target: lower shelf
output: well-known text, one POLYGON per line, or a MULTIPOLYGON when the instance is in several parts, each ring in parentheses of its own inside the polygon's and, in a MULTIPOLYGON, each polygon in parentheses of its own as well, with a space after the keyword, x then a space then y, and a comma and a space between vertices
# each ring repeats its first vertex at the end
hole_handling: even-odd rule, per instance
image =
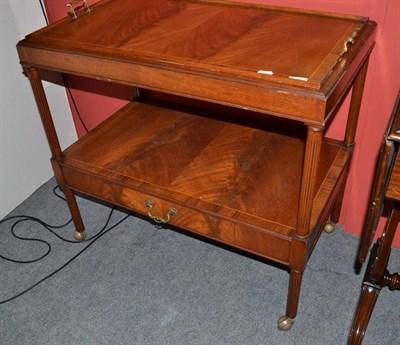
MULTIPOLYGON (((283 263, 288 263, 289 248, 296 221, 305 141, 301 135, 286 135, 279 132, 235 124, 205 116, 197 111, 184 111, 175 107, 132 102, 63 152, 65 157, 61 164, 67 185, 76 190, 144 214, 148 213, 147 199, 155 203, 150 212, 165 218, 170 208, 175 208, 179 214, 169 217, 172 224, 283 263)), ((327 212, 344 178, 351 152, 337 141, 326 139, 322 146, 312 217, 312 227, 316 226, 322 214, 327 212)))

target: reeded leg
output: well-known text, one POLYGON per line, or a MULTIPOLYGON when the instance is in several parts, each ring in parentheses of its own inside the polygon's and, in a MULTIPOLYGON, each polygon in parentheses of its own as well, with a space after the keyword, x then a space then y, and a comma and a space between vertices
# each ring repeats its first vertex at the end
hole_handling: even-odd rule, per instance
MULTIPOLYGON (((351 102, 345 136, 344 141, 346 145, 350 146, 354 145, 355 135, 356 130, 359 116, 361 103, 364 87, 367 69, 368 67, 368 60, 366 60, 363 65, 356 78, 354 82, 353 87, 351 102)), ((323 230, 327 233, 334 233, 335 225, 339 220, 343 199, 345 187, 345 184, 344 184, 336 200, 331 212, 330 220, 326 224, 323 230)))
POLYGON ((341 189, 332 209, 329 221, 325 224, 324 228, 324 232, 328 233, 332 233, 334 232, 336 223, 338 223, 340 215, 343 199, 345 187, 345 183, 341 189))
POLYGON ((290 263, 289 267, 291 267, 286 314, 279 318, 277 327, 281 330, 290 330, 293 324, 293 320, 297 314, 302 278, 306 262, 307 252, 307 239, 310 235, 310 226, 315 187, 318 168, 319 159, 323 136, 323 127, 309 125, 307 128, 307 138, 304 155, 304 160, 299 204, 298 208, 297 225, 295 233, 291 244, 290 263))
POLYGON ((76 201, 74 194, 66 185, 63 172, 58 162, 60 162, 63 158, 63 154, 59 142, 50 111, 45 93, 43 87, 39 72, 36 68, 25 68, 26 72, 29 78, 33 92, 41 118, 46 135, 52 155, 52 164, 56 179, 59 185, 64 191, 66 198, 76 230, 75 233, 75 238, 78 240, 84 240, 85 238, 84 226, 82 220, 76 201))
POLYGON ((288 293, 287 305, 286 310, 286 314, 281 316, 278 320, 278 328, 283 331, 290 330, 294 323, 294 318, 296 317, 297 313, 300 294, 303 273, 299 271, 292 269, 290 273, 290 279, 288 293))
POLYGON ((363 283, 361 291, 357 309, 352 324, 348 341, 348 345, 360 345, 363 339, 370 319, 378 297, 379 296, 380 286, 368 283, 363 283))
POLYGON ((344 184, 341 189, 335 202, 331 212, 330 220, 331 222, 336 224, 339 221, 343 200, 345 188, 345 184, 344 184))
POLYGON ((84 226, 82 219, 76 200, 75 196, 73 192, 70 188, 66 186, 64 175, 60 166, 57 159, 53 158, 51 161, 53 169, 57 182, 59 186, 63 191, 68 205, 75 228, 74 238, 79 241, 85 240, 86 236, 84 226))
MULTIPOLYGON (((368 60, 366 60, 363 66, 359 72, 354 82, 353 87, 351 102, 345 136, 344 142, 345 140, 346 145, 350 146, 354 145, 355 134, 359 115, 362 97, 365 81, 368 64, 368 60)), ((344 184, 336 200, 331 212, 330 220, 325 224, 324 230, 326 233, 330 233, 334 232, 336 223, 339 221, 340 213, 342 205, 345 187, 345 184, 344 184)))
POLYGON ((368 67, 369 57, 364 63, 357 75, 354 81, 349 112, 349 114, 344 141, 347 145, 354 145, 355 136, 361 105, 361 104, 368 67))
POLYGON ((70 212, 72 216, 73 222, 75 226, 75 229, 74 238, 79 241, 85 240, 86 236, 86 234, 84 230, 84 226, 80 213, 75 197, 72 190, 68 188, 64 188, 64 192, 70 212))
MULTIPOLYGON (((319 127, 309 126, 307 128, 307 138, 304 156, 304 162, 302 176, 300 195, 299 206, 297 220, 296 237, 302 239, 307 238, 310 234, 310 225, 315 187, 318 168, 318 164, 323 136, 323 128, 319 127)), ((297 265, 292 264, 291 267, 296 267, 297 265)))

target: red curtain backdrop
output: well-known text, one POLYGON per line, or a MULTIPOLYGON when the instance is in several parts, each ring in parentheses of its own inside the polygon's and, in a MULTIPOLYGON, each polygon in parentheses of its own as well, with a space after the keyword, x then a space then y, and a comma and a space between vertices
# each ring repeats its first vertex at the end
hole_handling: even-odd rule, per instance
MULTIPOLYGON (((347 231, 357 235, 361 235, 368 205, 375 166, 382 139, 400 86, 400 20, 400 0, 382 0, 378 1, 362 0, 355 1, 339 0, 310 1, 294 0, 241 0, 245 2, 252 2, 269 5, 302 8, 366 16, 378 23, 378 27, 376 39, 377 44, 371 57, 369 68, 369 72, 366 83, 356 139, 357 144, 347 185, 340 222, 347 231)), ((133 91, 126 87, 110 87, 107 83, 85 80, 81 78, 71 77, 68 80, 77 106, 85 124, 89 129, 95 126, 113 113, 131 98, 133 91), (100 94, 93 94, 89 92, 94 85, 100 94)), ((44 0, 50 23, 66 16, 68 12, 64 0, 44 0)), ((346 112, 349 105, 349 97, 344 103, 327 133, 329 137, 339 138, 344 129, 346 112)), ((85 131, 72 104, 71 108, 79 137, 83 135, 85 131)), ((400 247, 400 232, 398 232, 395 242, 395 246, 400 247)), ((385 219, 381 219, 378 235, 383 227, 385 219)), ((98 1, 93 0, 89 1, 89 5, 98 1)))

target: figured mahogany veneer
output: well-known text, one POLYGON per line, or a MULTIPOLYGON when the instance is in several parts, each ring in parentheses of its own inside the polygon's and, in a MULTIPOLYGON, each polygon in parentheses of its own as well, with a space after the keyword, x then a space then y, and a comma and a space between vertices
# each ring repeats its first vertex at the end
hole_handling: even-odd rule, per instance
MULTIPOLYGON (((157 200, 153 212, 165 215, 171 206, 179 210, 179 215, 171 218, 171 223, 204 235, 288 264, 290 243, 296 224, 297 212, 304 147, 304 139, 221 121, 168 108, 166 103, 163 107, 140 103, 131 103, 64 152, 65 158, 61 163, 67 185, 74 189, 132 209, 147 215, 146 199, 157 200), (258 234, 247 236, 252 231, 258 234), (137 134, 132 135, 132 127, 137 134), (281 245, 273 245, 274 241, 281 245)), ((319 210, 323 208, 329 199, 329 193, 341 176, 350 156, 348 148, 342 148, 339 142, 326 139, 323 145, 314 205, 315 214, 311 227, 316 225, 319 210)))
POLYGON ((361 17, 223 1, 159 0, 104 0, 91 7, 90 13, 81 13, 77 19, 67 18, 27 36, 17 47, 20 59, 30 80, 52 153, 52 163, 58 183, 64 190, 76 228, 76 238, 85 238, 84 226, 73 194, 78 191, 141 213, 154 215, 182 228, 287 265, 291 271, 286 314, 280 321, 280 329, 288 329, 296 315, 303 271, 326 222, 337 222, 350 164, 369 56, 373 48, 375 23, 361 17), (41 81, 42 70, 72 74, 130 85, 137 89, 139 97, 67 149, 61 150, 41 81), (351 88, 352 97, 346 130, 341 141, 324 138, 324 132, 351 88))
POLYGON ((358 67, 371 47, 375 24, 362 17, 329 15, 318 12, 288 10, 265 6, 225 2, 221 1, 107 0, 96 4, 91 12, 75 20, 67 20, 29 35, 18 47, 21 63, 28 62, 37 66, 119 82, 131 84, 134 78, 134 85, 247 108, 309 122, 323 123, 335 108, 337 99, 351 81, 352 72, 342 74, 350 67, 358 67), (351 49, 341 58, 343 43, 355 29, 361 29, 354 43, 357 50, 351 49), (336 94, 333 102, 326 103, 325 96, 334 86, 336 94), (300 86, 289 93, 284 91, 287 85, 300 86), (268 76, 260 72, 273 72, 268 76), (349 64, 355 60, 355 66, 349 64))

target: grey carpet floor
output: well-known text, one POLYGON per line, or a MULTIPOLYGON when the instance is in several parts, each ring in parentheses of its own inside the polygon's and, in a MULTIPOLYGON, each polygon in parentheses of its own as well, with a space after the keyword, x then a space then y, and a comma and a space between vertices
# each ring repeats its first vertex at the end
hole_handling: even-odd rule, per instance
MULTIPOLYGON (((333 234, 323 234, 316 248, 305 272, 298 315, 293 328, 288 332, 277 331, 276 322, 285 309, 289 273, 265 262, 167 228, 159 228, 142 218, 132 215, 94 242, 68 265, 21 296, 0 306, 0 344, 68 344, 72 345, 103 344, 189 345, 206 344, 275 345, 312 344, 345 345, 364 272, 357 275, 353 269, 359 239, 338 228, 333 234)), ((37 263, 21 264, 0 260, 1 281, 0 286, 0 301, 10 298, 54 272, 85 248, 89 243, 66 243, 38 224, 24 221, 15 226, 15 233, 19 236, 45 239, 51 243, 51 253, 37 263)), ((400 301, 398 293, 383 289, 379 298, 363 344, 400 344, 400 301)), ((70 218, 65 202, 53 195, 54 179, 44 185, 12 212, 10 216, 23 214, 37 217, 50 224, 62 224, 70 218)), ((17 241, 10 233, 11 221, 0 225, 0 254, 20 260, 33 260, 44 254, 48 248, 43 242, 17 241)), ((111 208, 80 197, 79 202, 89 237, 101 229, 106 221, 111 208)), ((395 269, 400 268, 400 250, 393 250, 390 266, 395 269)), ((66 228, 54 230, 56 233, 72 240, 73 227, 70 223, 66 228)), ((108 226, 115 224, 127 215, 122 211, 115 211, 108 226)))

